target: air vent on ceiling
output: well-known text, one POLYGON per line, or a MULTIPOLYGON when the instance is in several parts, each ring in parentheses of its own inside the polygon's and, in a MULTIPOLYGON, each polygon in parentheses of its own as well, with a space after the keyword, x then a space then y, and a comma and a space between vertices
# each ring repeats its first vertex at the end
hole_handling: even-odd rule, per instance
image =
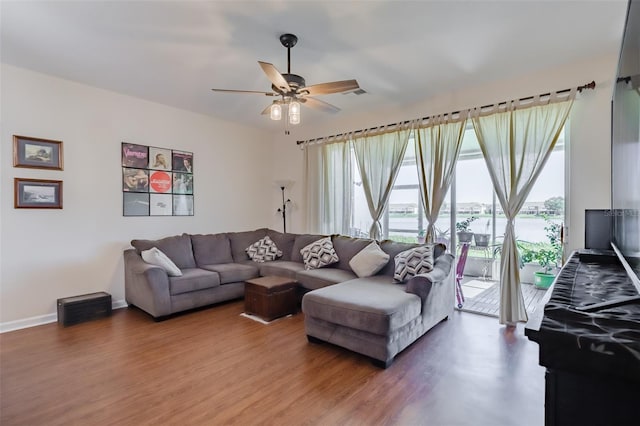
POLYGON ((361 88, 358 89, 353 91, 345 92, 343 92, 343 95, 351 94, 360 95, 368 93, 363 89, 361 88))

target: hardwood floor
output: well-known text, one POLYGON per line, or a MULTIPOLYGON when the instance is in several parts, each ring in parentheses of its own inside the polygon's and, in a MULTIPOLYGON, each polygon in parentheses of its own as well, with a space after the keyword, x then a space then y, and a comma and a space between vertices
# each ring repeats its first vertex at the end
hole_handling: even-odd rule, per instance
POLYGON ((440 324, 399 355, 387 370, 377 368, 365 357, 328 344, 310 344, 305 337, 303 315, 299 314, 264 325, 238 315, 244 310, 241 300, 156 323, 147 315, 136 309, 117 309, 112 317, 64 328, 51 324, 0 335, 0 421, 1 425, 98 425, 191 424, 358 425, 389 424, 412 425, 542 425, 544 410, 544 369, 538 365, 538 347, 524 337, 522 325, 514 332, 504 329, 495 319, 456 311, 449 320, 440 324))

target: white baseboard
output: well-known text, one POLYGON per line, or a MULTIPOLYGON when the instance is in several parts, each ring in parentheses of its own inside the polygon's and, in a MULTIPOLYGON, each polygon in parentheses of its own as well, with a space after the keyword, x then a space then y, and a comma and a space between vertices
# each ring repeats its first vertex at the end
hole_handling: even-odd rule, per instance
MULTIPOLYGON (((42 315, 28 318, 0 323, 0 333, 3 333, 46 324, 56 322, 57 320, 57 313, 50 314, 42 315)), ((112 301, 112 309, 120 309, 128 306, 124 299, 120 300, 112 301)))
POLYGON ((128 305, 124 299, 120 299, 122 300, 113 301, 112 304, 112 309, 118 309, 128 307, 128 305))

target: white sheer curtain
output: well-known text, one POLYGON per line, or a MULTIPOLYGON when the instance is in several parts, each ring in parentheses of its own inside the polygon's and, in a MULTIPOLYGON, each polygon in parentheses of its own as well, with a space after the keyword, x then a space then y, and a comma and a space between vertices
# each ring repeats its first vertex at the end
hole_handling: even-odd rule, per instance
POLYGON ((306 199, 306 230, 311 233, 321 233, 321 214, 320 209, 321 203, 321 175, 320 171, 322 167, 321 159, 322 145, 316 144, 304 144, 304 184, 306 199))
POLYGON ((382 236, 382 230, 380 222, 380 218, 388 202, 392 188, 403 159, 412 129, 411 123, 396 130, 390 131, 374 131, 365 132, 363 136, 355 138, 352 141, 368 207, 373 223, 369 232, 370 238, 379 240, 382 236))
POLYGON ((416 163, 418 171, 418 177, 423 204, 423 208, 428 222, 426 237, 427 242, 434 242, 434 226, 455 172, 455 168, 459 155, 465 128, 467 116, 467 112, 462 112, 457 119, 447 116, 439 116, 431 117, 428 122, 415 131, 415 136, 416 163))
POLYGON ((345 235, 349 235, 351 223, 353 184, 351 150, 349 140, 344 140, 336 143, 318 144, 305 146, 305 184, 307 195, 307 229, 311 232, 325 234, 339 233, 345 235))
POLYGON ((564 95, 552 94, 544 101, 538 96, 525 105, 515 101, 492 107, 488 110, 474 109, 472 113, 473 125, 499 201, 507 218, 507 222, 501 258, 500 289, 500 324, 513 324, 520 322, 526 322, 528 318, 524 304, 520 283, 518 253, 514 231, 514 220, 517 215, 556 144, 575 98, 575 89, 564 95))

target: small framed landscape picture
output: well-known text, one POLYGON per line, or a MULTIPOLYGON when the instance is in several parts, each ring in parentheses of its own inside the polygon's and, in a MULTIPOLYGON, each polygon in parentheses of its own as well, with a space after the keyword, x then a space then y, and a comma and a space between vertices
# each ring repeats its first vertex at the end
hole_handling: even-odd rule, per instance
POLYGON ((47 180, 19 178, 14 178, 14 208, 49 209, 62 209, 62 198, 63 182, 58 180, 47 180))
POLYGON ((14 167, 34 168, 58 170, 63 170, 63 142, 59 141, 14 135, 13 138, 13 145, 14 167))

